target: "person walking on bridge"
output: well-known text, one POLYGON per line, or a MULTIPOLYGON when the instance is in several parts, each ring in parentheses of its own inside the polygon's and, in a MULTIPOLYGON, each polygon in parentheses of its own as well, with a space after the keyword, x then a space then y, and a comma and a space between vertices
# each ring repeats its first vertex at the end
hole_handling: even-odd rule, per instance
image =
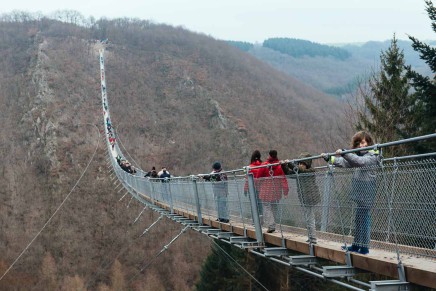
POLYGON ((261 168, 259 174, 259 178, 261 178, 260 185, 259 197, 263 204, 264 222, 268 228, 266 232, 270 233, 274 232, 276 228, 276 219, 278 215, 278 207, 280 200, 283 196, 287 198, 289 189, 287 181, 284 173, 277 157, 277 150, 270 150, 268 160, 262 164, 266 167, 261 168))
MULTIPOLYGON (((353 153, 341 154, 345 150, 339 149, 335 151, 336 156, 330 156, 330 162, 335 166, 347 168, 359 168, 354 171, 352 181, 352 185, 350 195, 351 200, 355 202, 356 206, 354 234, 354 241, 350 247, 343 246, 342 248, 353 252, 357 252, 361 254, 368 254, 369 250, 371 227, 371 214, 370 212, 374 202, 376 194, 376 176, 373 167, 379 164, 379 160, 378 151, 372 150, 363 150, 353 153)), ((360 131, 353 136, 351 145, 352 149, 368 147, 374 145, 372 136, 368 132, 360 131)), ((329 156, 322 152, 321 156, 327 161, 329 161, 329 156)))
POLYGON ((169 201, 170 197, 169 198, 170 192, 170 186, 169 184, 171 176, 169 172, 167 171, 166 167, 162 167, 162 172, 159 177, 161 179, 162 185, 162 192, 163 200, 167 202, 169 201))
POLYGON ((144 177, 154 178, 153 179, 159 178, 158 174, 155 168, 155 166, 153 166, 151 171, 147 172, 145 176, 144 177))
POLYGON ((229 223, 229 212, 227 204, 228 194, 228 184, 227 179, 228 181, 227 175, 222 171, 221 162, 215 161, 212 166, 213 171, 208 175, 203 177, 204 180, 212 182, 212 186, 214 197, 216 204, 218 215, 217 221, 227 223, 229 223))

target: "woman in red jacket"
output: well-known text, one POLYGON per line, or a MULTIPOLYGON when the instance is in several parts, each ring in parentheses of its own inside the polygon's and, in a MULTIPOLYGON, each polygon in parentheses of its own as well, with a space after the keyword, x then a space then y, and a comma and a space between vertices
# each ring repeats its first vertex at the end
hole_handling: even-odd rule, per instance
POLYGON ((264 221, 268 228, 267 232, 271 233, 275 231, 275 219, 277 215, 278 204, 282 196, 287 197, 289 189, 287 181, 284 173, 277 157, 277 150, 270 150, 268 160, 263 163, 266 167, 260 169, 259 174, 259 178, 263 178, 260 182, 260 186, 259 197, 263 205, 264 221), (271 164, 277 164, 272 166, 271 164))
MULTIPOLYGON (((258 206, 258 212, 259 215, 263 215, 263 209, 262 205, 259 201, 259 175, 261 168, 255 168, 262 165, 261 154, 259 150, 255 150, 252 154, 249 167, 249 173, 253 173, 254 182, 256 197, 256 202, 258 206)), ((246 180, 244 187, 244 194, 247 195, 248 191, 248 180, 246 180)))

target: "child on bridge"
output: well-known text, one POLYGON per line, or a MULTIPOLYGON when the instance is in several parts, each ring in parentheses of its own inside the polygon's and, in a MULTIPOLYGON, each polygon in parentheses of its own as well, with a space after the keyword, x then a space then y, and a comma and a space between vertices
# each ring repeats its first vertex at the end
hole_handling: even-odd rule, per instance
MULTIPOLYGON (((350 251, 365 254, 369 254, 369 248, 371 228, 371 209, 375 200, 376 190, 376 176, 374 170, 369 167, 378 165, 379 161, 378 151, 370 150, 363 150, 353 153, 349 153, 343 154, 342 148, 335 151, 336 156, 330 156, 330 162, 335 166, 347 168, 359 168, 354 171, 350 196, 351 200, 356 203, 356 210, 354 224, 354 241, 350 247, 342 247, 350 251)), ((374 145, 373 139, 369 133, 364 131, 359 131, 353 136, 351 145, 352 149, 363 148, 374 145)), ((329 156, 323 153, 321 155, 328 161, 329 156)))

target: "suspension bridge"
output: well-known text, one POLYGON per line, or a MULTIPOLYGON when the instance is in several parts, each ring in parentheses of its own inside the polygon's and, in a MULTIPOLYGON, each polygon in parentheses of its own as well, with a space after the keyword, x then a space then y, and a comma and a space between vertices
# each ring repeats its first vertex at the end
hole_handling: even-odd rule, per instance
MULTIPOLYGON (((371 251, 367 255, 340 249, 344 245, 351 245, 355 228, 356 207, 349 195, 353 176, 358 169, 348 168, 336 168, 330 164, 309 174, 297 173, 286 176, 289 194, 276 202, 275 218, 277 225, 276 232, 268 233, 262 223, 262 201, 256 195, 255 185, 268 180, 273 182, 280 177, 273 176, 255 180, 247 167, 224 172, 229 178, 225 181, 213 182, 202 179, 203 174, 172 178, 166 181, 144 177, 146 172, 138 168, 135 173, 128 173, 120 167, 116 157, 124 156, 109 125, 111 121, 107 93, 104 62, 104 48, 100 52, 101 93, 108 157, 108 167, 112 168, 111 178, 116 187, 127 190, 120 200, 128 194, 143 204, 144 208, 135 221, 149 208, 185 226, 182 232, 164 247, 163 251, 188 228, 243 249, 287 267, 296 269, 353 290, 410 290, 410 283, 436 289, 436 159, 436 153, 381 159, 379 165, 370 169, 376 175, 376 196, 371 207, 371 240, 368 246, 371 251), (299 181, 305 176, 312 176, 313 182, 309 187, 317 188, 321 198, 319 203, 310 206, 315 209, 317 242, 309 241, 304 208, 298 196, 299 181), (229 219, 225 223, 218 220, 217 199, 214 189, 215 183, 225 183, 227 192, 224 198, 229 219), (366 282, 355 278, 361 271, 387 276, 391 280, 371 281, 366 282), (320 259, 330 261, 331 265, 320 265, 320 259)), ((436 138, 436 133, 410 139, 375 145, 369 148, 382 151, 386 147, 436 138)), ((290 161, 294 164, 310 158, 290 161)), ((154 226, 154 222, 144 233, 154 226)), ((321 158, 315 156, 309 159, 321 158)))

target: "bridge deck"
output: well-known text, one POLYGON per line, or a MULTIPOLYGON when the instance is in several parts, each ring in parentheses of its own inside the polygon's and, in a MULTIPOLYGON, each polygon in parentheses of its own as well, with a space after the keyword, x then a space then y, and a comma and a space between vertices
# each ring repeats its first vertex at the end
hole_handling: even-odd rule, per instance
MULTIPOLYGON (((371 249, 369 254, 363 255, 356 253, 351 253, 352 265, 356 268, 382 275, 394 278, 398 278, 397 262, 397 257, 396 253, 377 249, 371 249)), ((436 288, 436 260, 431 258, 408 255, 402 255, 400 256, 404 266, 407 281, 413 283, 432 288, 436 288)), ((341 244, 337 242, 319 239, 314 248, 314 256, 341 264, 345 264, 345 253, 341 248, 341 244)), ((309 254, 309 246, 306 241, 307 237, 289 227, 283 230, 283 235, 286 247, 288 249, 305 254, 309 254)), ((219 223, 213 218, 203 218, 203 224, 217 228, 243 236, 244 234, 244 226, 240 223, 219 223)), ((266 243, 276 246, 282 246, 282 236, 280 230, 272 234, 266 233, 266 228, 264 234, 264 239, 266 243)), ((197 217, 194 213, 186 211, 174 209, 174 213, 178 214, 196 221, 197 217)), ((246 224, 245 227, 247 236, 253 239, 256 239, 254 227, 246 224)), ((167 204, 157 203, 160 208, 168 209, 167 204)))

